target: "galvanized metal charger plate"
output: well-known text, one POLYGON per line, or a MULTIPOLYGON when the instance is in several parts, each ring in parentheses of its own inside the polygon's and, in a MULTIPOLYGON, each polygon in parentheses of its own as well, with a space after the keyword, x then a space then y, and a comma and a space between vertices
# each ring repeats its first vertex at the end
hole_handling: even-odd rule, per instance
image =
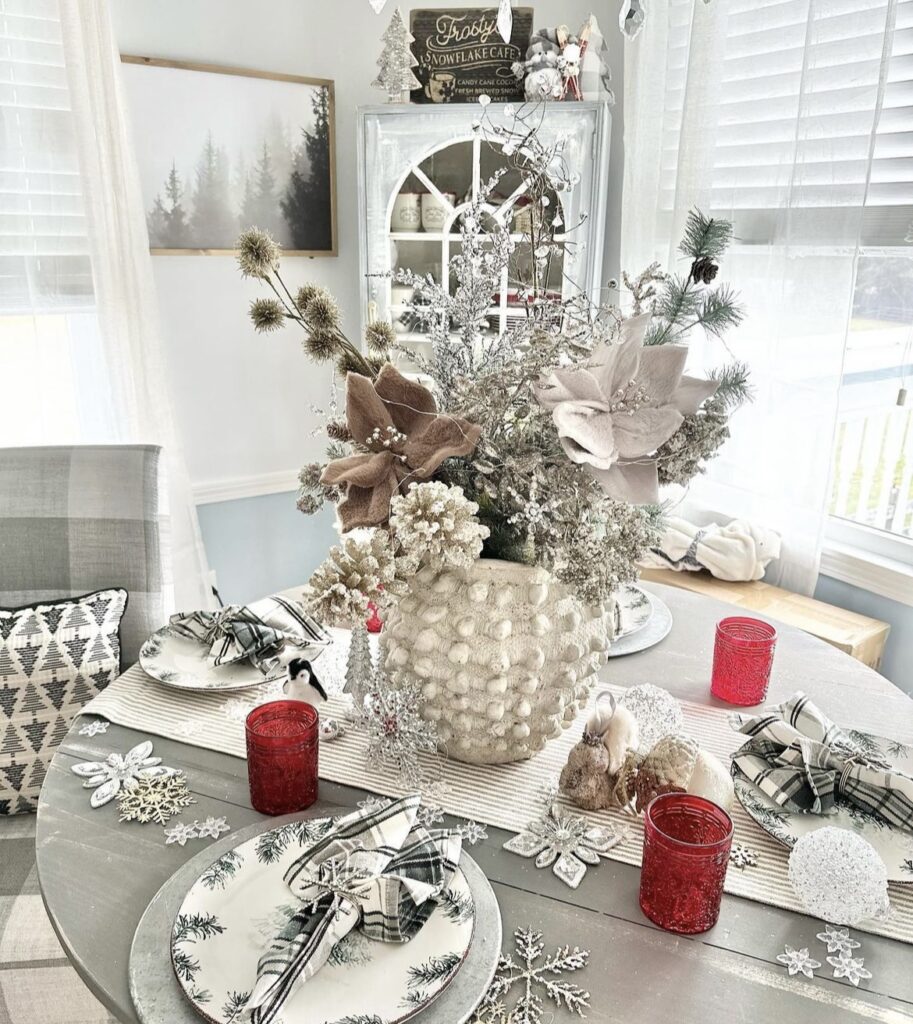
POLYGON ((661 599, 651 593, 649 597, 653 610, 648 622, 635 632, 625 635, 611 643, 608 653, 609 658, 613 658, 635 653, 649 649, 664 640, 671 630, 673 622, 671 611, 661 599))
MULTIPOLYGON (((171 961, 171 936, 174 919, 189 889, 208 865, 238 844, 302 816, 291 816, 258 823, 210 844, 183 865, 162 887, 150 903, 137 926, 130 953, 129 970, 130 991, 138 1017, 145 1024, 199 1024, 201 1018, 185 997, 176 979, 171 961)), ((490 883, 478 865, 464 852, 460 864, 475 903, 475 929, 468 955, 456 977, 428 1008, 412 1018, 410 1024, 463 1024, 470 1016, 487 989, 494 975, 501 949, 502 933, 500 909, 490 883)))

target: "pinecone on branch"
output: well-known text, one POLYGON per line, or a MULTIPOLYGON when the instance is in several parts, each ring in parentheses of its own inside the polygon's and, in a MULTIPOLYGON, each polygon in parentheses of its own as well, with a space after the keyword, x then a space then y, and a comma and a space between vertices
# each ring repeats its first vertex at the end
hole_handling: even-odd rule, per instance
POLYGON ((710 256, 701 256, 693 261, 690 274, 691 278, 695 284, 703 284, 708 285, 715 280, 720 269, 710 256))

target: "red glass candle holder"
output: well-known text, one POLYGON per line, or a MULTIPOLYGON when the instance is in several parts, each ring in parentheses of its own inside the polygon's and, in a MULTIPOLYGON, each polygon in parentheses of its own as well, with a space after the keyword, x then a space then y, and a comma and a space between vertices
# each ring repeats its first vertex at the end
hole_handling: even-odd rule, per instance
POLYGON ((639 900, 643 914, 664 930, 685 934, 703 933, 715 924, 719 915, 733 832, 732 820, 722 808, 704 798, 681 793, 666 793, 655 798, 645 811, 643 856, 639 900))
POLYGON ((318 793, 319 716, 315 708, 305 702, 292 700, 278 700, 261 705, 250 712, 246 720, 246 734, 248 769, 251 804, 255 810, 267 815, 289 814, 309 807, 316 801, 318 793))
POLYGON ((717 623, 712 673, 711 690, 713 695, 731 704, 748 706, 759 704, 766 700, 777 637, 776 629, 768 623, 748 617, 728 617, 717 623))

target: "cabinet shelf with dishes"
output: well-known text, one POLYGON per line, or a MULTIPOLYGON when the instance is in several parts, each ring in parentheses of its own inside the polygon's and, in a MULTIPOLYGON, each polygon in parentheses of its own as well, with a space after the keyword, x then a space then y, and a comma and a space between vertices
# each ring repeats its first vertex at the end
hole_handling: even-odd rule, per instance
MULTIPOLYGON (((505 271, 488 313, 486 333, 496 336, 527 313, 523 300, 523 269, 533 261, 529 232, 534 217, 521 174, 505 155, 494 126, 511 122, 510 113, 489 108, 486 127, 473 130, 479 107, 455 104, 435 106, 397 106, 362 108, 359 112, 359 146, 360 260, 362 272, 362 322, 383 318, 392 323, 401 342, 417 353, 427 354, 430 338, 419 307, 410 308, 412 289, 390 279, 395 270, 410 270, 453 288, 452 259, 462 251, 460 229, 464 212, 496 172, 501 172, 496 191, 484 206, 492 227, 507 228, 516 248, 512 267, 505 271)), ((567 160, 581 171, 574 189, 552 196, 545 217, 561 216, 564 224, 578 226, 554 237, 561 248, 548 273, 547 288, 554 295, 569 298, 578 292, 597 293, 601 287, 609 149, 610 113, 605 103, 556 103, 545 108, 540 135, 549 143, 563 138, 567 160)))

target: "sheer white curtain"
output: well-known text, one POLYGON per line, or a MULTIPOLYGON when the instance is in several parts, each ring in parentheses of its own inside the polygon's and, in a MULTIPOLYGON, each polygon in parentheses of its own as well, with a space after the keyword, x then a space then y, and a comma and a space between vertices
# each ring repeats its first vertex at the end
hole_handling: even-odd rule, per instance
POLYGON ((120 61, 105 0, 0 0, 0 115, 2 119, 2 185, 0 189, 0 380, 5 381, 0 408, 0 444, 157 443, 165 449, 166 545, 175 606, 201 609, 212 605, 206 560, 181 448, 175 432, 162 353, 145 220, 118 76, 120 61))
POLYGON ((672 267, 685 216, 692 206, 733 221, 736 241, 720 275, 740 292, 748 313, 744 325, 730 336, 728 354, 717 340, 694 337, 691 344, 694 365, 708 368, 735 356, 751 363, 756 400, 733 419, 731 440, 703 477, 692 484, 681 506, 688 515, 744 516, 781 532, 785 544, 774 578, 789 589, 810 593, 817 580, 842 369, 860 247, 880 230, 900 229, 903 201, 910 189, 910 160, 896 161, 898 144, 913 156, 912 136, 890 131, 890 118, 910 97, 893 89, 891 54, 913 52, 913 4, 908 0, 712 0, 654 0, 644 32, 625 51, 625 166, 622 265, 633 271, 656 259, 672 267))

